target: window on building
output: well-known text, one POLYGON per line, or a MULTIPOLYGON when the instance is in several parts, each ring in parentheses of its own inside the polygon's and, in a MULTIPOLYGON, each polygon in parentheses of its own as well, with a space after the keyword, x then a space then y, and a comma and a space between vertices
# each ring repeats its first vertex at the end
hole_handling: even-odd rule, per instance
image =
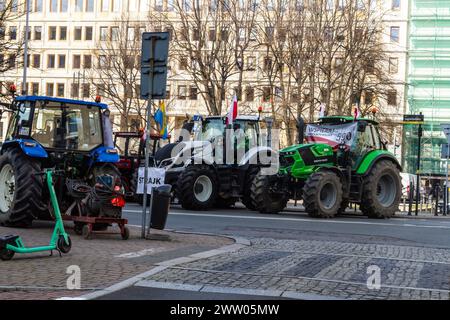
POLYGON ((330 11, 334 9, 334 0, 326 0, 326 10, 330 11))
POLYGON ((266 41, 272 41, 273 39, 274 33, 274 29, 275 31, 274 27, 266 27, 265 29, 265 33, 266 41))
POLYGON ((197 100, 197 87, 191 86, 189 89, 189 99, 192 100, 197 100))
POLYGON ((90 87, 89 83, 84 83, 82 86, 82 92, 83 98, 89 98, 90 96, 90 87))
POLYGON ((49 38, 47 39, 52 40, 56 40, 57 36, 57 27, 55 26, 50 26, 49 29, 49 38))
POLYGON ((127 40, 132 41, 136 40, 135 39, 135 28, 133 27, 128 27, 127 32, 127 40))
POLYGON ((59 40, 67 40, 67 27, 65 26, 61 27, 60 26, 59 35, 59 40))
POLYGON ((34 5, 34 12, 42 12, 43 6, 43 0, 35 0, 34 5))
POLYGON ((373 74, 375 71, 375 65, 373 60, 368 60, 367 62, 366 60, 365 67, 365 72, 368 74, 373 74))
POLYGON ((65 85, 62 83, 58 83, 57 86, 57 96, 59 97, 63 97, 65 94, 65 85))
POLYGON ((82 27, 74 27, 74 40, 82 40, 82 27))
POLYGON ((31 33, 31 27, 27 27, 29 28, 27 29, 24 28, 24 38, 25 40, 25 36, 29 37, 27 38, 31 40, 32 38, 31 39, 32 34, 31 33), (27 30, 27 32, 28 30, 27 35, 25 35, 25 31, 27 30))
POLYGON ((387 101, 388 105, 392 106, 396 106, 397 104, 397 91, 395 90, 389 90, 387 94, 387 101))
POLYGON ((54 84, 52 83, 47 83, 46 86, 46 95, 49 96, 53 96, 54 94, 54 84))
POLYGON ((55 68, 55 56, 54 54, 51 54, 47 55, 47 68, 55 68))
POLYGON ((269 57, 265 57, 263 63, 263 71, 265 72, 269 72, 272 68, 272 59, 269 57))
POLYGON ((89 26, 85 27, 85 39, 86 41, 90 41, 93 40, 93 28, 92 26, 89 26))
POLYGON ((31 91, 32 95, 39 95, 39 83, 34 82, 32 83, 31 84, 31 91))
POLYGON ((9 27, 9 36, 10 40, 16 40, 17 38, 17 28, 16 26, 13 26, 9 27))
POLYGON ((366 91, 365 94, 364 98, 364 102, 366 105, 370 105, 373 104, 374 97, 374 93, 371 91, 366 91))
POLYGON ((104 12, 108 12, 110 7, 110 0, 101 0, 101 11, 104 12))
MULTIPOLYGON (((168 101, 171 97, 171 89, 170 85, 167 85, 166 88, 166 98, 168 101)), ((139 92, 137 89, 137 93, 138 95, 140 91, 139 92)), ((140 87, 139 89, 140 90, 140 87)))
POLYGON ((400 9, 400 0, 392 0, 391 8, 394 10, 399 9, 400 9))
POLYGON ((180 60, 179 66, 179 70, 187 70, 188 62, 188 61, 187 57, 181 57, 180 60))
POLYGON ((335 61, 335 68, 336 72, 341 73, 343 70, 343 62, 344 62, 343 58, 336 58, 335 61))
POLYGON ((34 68, 40 68, 40 56, 41 58, 40 54, 33 54, 32 64, 34 68))
POLYGON ((40 26, 35 26, 34 29, 34 40, 42 40, 42 27, 40 26))
POLYGON ((72 83, 71 86, 71 97, 75 97, 78 98, 79 96, 79 84, 77 83, 72 83))
POLYGON ((249 102, 253 102, 254 100, 254 88, 250 87, 246 87, 245 91, 246 97, 246 101, 249 102))
POLYGON ((81 55, 77 54, 75 55, 73 55, 73 59, 72 68, 77 69, 79 69, 81 66, 81 55))
POLYGON ((256 64, 255 62, 256 60, 255 56, 248 56, 247 59, 247 64, 246 66, 248 71, 254 71, 256 68, 256 64))
POLYGON ((99 68, 108 68, 108 60, 106 55, 100 55, 99 58, 99 68))
POLYGON ((68 0, 61 0, 60 5, 61 5, 60 10, 62 12, 67 12, 68 10, 68 0))
POLYGON ((96 87, 97 91, 97 95, 104 96, 105 94, 105 84, 97 84, 96 87))
POLYGON ((100 40, 102 41, 106 41, 108 37, 108 27, 100 27, 100 40))
POLYGON ((58 0, 50 0, 50 12, 57 12, 58 6, 58 0))
POLYGON ((82 12, 83 10, 83 4, 84 0, 75 0, 75 12, 82 12))
POLYGON ((58 68, 65 68, 66 60, 66 56, 64 55, 58 55, 58 68))
POLYGON ((209 31, 209 41, 216 41, 216 29, 212 28, 210 28, 209 31))
POLYGON ((120 10, 120 2, 122 1, 118 0, 112 0, 112 11, 115 12, 119 12, 120 10))
POLYGON ((333 29, 330 27, 325 27, 324 30, 324 40, 327 41, 332 41, 333 39, 333 29))
POLYGON ((389 60, 389 72, 390 74, 394 74, 398 73, 398 58, 396 57, 390 57, 389 60))
POLYGON ((114 41, 118 41, 119 39, 119 28, 117 27, 111 27, 111 40, 114 41))
POLYGON ((92 56, 90 55, 84 55, 83 58, 83 66, 85 69, 89 69, 92 68, 92 56))
POLYGON ((128 11, 133 12, 137 11, 138 6, 137 4, 138 0, 128 0, 128 11))
POLYGON ((155 10, 158 11, 163 11, 163 0, 155 0, 155 10))
POLYGON ((140 0, 140 6, 139 10, 142 12, 148 12, 150 7, 150 5, 149 0, 140 0))
POLYGON ((31 65, 31 55, 29 54, 28 53, 27 58, 26 65, 28 69, 31 65))
POLYGON ((17 59, 16 55, 12 54, 11 53, 8 57, 8 68, 11 69, 15 68, 16 64, 16 57, 17 59))
POLYGON ((393 42, 398 43, 399 41, 399 29, 401 29, 397 26, 393 26, 391 27, 390 28, 390 41, 393 42))
POLYGON ((94 10, 94 0, 86 0, 86 12, 93 12, 94 10))
POLYGON ((0 27, 0 40, 4 40, 5 38, 6 30, 5 32, 5 27, 0 27))
POLYGON ((271 98, 271 88, 269 87, 263 87, 263 92, 262 101, 265 102, 269 102, 271 98))
MULTIPOLYGON (((170 11, 174 11, 175 7, 175 0, 167 0, 167 10, 170 11)), ((212 0, 210 1, 214 1, 216 0, 212 0)))
POLYGON ((186 99, 187 95, 187 87, 184 85, 179 85, 178 88, 178 99, 184 99, 182 100, 186 99))

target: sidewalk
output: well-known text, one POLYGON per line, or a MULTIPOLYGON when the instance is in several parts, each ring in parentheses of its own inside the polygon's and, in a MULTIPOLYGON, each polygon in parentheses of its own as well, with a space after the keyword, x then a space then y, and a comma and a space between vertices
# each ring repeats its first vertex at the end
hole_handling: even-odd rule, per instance
MULTIPOLYGON (((231 239, 220 237, 178 233, 163 231, 152 230, 152 234, 162 234, 170 236, 170 241, 140 240, 140 228, 130 227, 130 240, 121 240, 120 235, 95 235, 92 240, 86 240, 74 233, 71 223, 67 223, 67 230, 72 240, 72 249, 70 253, 60 258, 56 251, 51 258, 48 252, 44 252, 32 254, 16 254, 11 261, 0 261, 0 300, 13 299, 52 299, 60 297, 74 297, 100 290, 139 274, 152 268, 159 262, 213 249, 234 243, 231 239), (73 265, 79 266, 81 271, 81 290, 68 290, 66 284, 70 274, 66 273, 68 267, 73 265)), ((46 222, 36 222, 31 229, 20 229, 0 227, 0 235, 15 234, 22 236, 26 246, 44 245, 50 240, 53 224, 46 222)))

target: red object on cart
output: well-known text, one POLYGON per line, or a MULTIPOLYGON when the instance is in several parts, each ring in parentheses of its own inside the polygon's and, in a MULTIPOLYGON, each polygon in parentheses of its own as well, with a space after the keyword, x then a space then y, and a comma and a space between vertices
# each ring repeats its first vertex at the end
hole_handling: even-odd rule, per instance
POLYGON ((74 229, 77 234, 81 235, 86 239, 91 239, 93 234, 118 234, 118 232, 105 231, 101 230, 95 230, 94 225, 104 225, 108 226, 110 225, 117 224, 120 229, 120 234, 123 240, 127 240, 129 237, 129 230, 126 226, 128 220, 123 218, 103 217, 81 216, 72 216, 71 219, 75 225, 74 229))

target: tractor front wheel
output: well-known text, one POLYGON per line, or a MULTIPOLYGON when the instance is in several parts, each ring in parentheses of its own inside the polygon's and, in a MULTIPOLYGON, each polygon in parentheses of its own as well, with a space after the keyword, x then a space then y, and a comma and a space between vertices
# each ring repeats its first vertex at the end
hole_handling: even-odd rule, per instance
POLYGON ((303 204, 308 215, 312 217, 327 218, 334 217, 338 212, 341 206, 342 200, 342 184, 340 179, 334 172, 328 171, 321 171, 312 174, 307 180, 303 188, 303 204))
POLYGON ((180 176, 176 187, 178 196, 182 207, 189 210, 207 210, 215 204, 218 192, 217 187, 218 182, 217 181, 216 174, 212 168, 206 165, 188 165, 180 176))
POLYGON ((33 219, 38 218, 45 213, 47 206, 43 203, 42 199, 43 181, 42 177, 35 175, 41 171, 41 166, 39 162, 23 153, 20 149, 12 148, 5 151, 0 158, 0 224, 11 226, 27 227, 31 225, 33 219))
POLYGON ((271 185, 270 176, 261 173, 261 170, 254 178, 251 187, 251 194, 252 204, 256 210, 262 213, 278 213, 283 210, 286 206, 289 199, 284 192, 273 192, 271 189, 271 185))
POLYGON ((370 218, 388 218, 394 215, 397 210, 401 195, 401 188, 402 186, 398 168, 392 161, 382 160, 375 165, 364 181, 361 205, 360 207, 363 213, 370 218))

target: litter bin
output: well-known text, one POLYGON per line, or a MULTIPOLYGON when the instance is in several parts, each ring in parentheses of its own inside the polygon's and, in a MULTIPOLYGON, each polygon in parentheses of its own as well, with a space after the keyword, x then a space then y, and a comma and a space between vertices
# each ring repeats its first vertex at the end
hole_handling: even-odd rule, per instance
POLYGON ((158 187, 152 189, 152 195, 151 221, 150 225, 152 228, 160 230, 163 230, 165 226, 170 205, 171 195, 171 185, 165 184, 158 187))

